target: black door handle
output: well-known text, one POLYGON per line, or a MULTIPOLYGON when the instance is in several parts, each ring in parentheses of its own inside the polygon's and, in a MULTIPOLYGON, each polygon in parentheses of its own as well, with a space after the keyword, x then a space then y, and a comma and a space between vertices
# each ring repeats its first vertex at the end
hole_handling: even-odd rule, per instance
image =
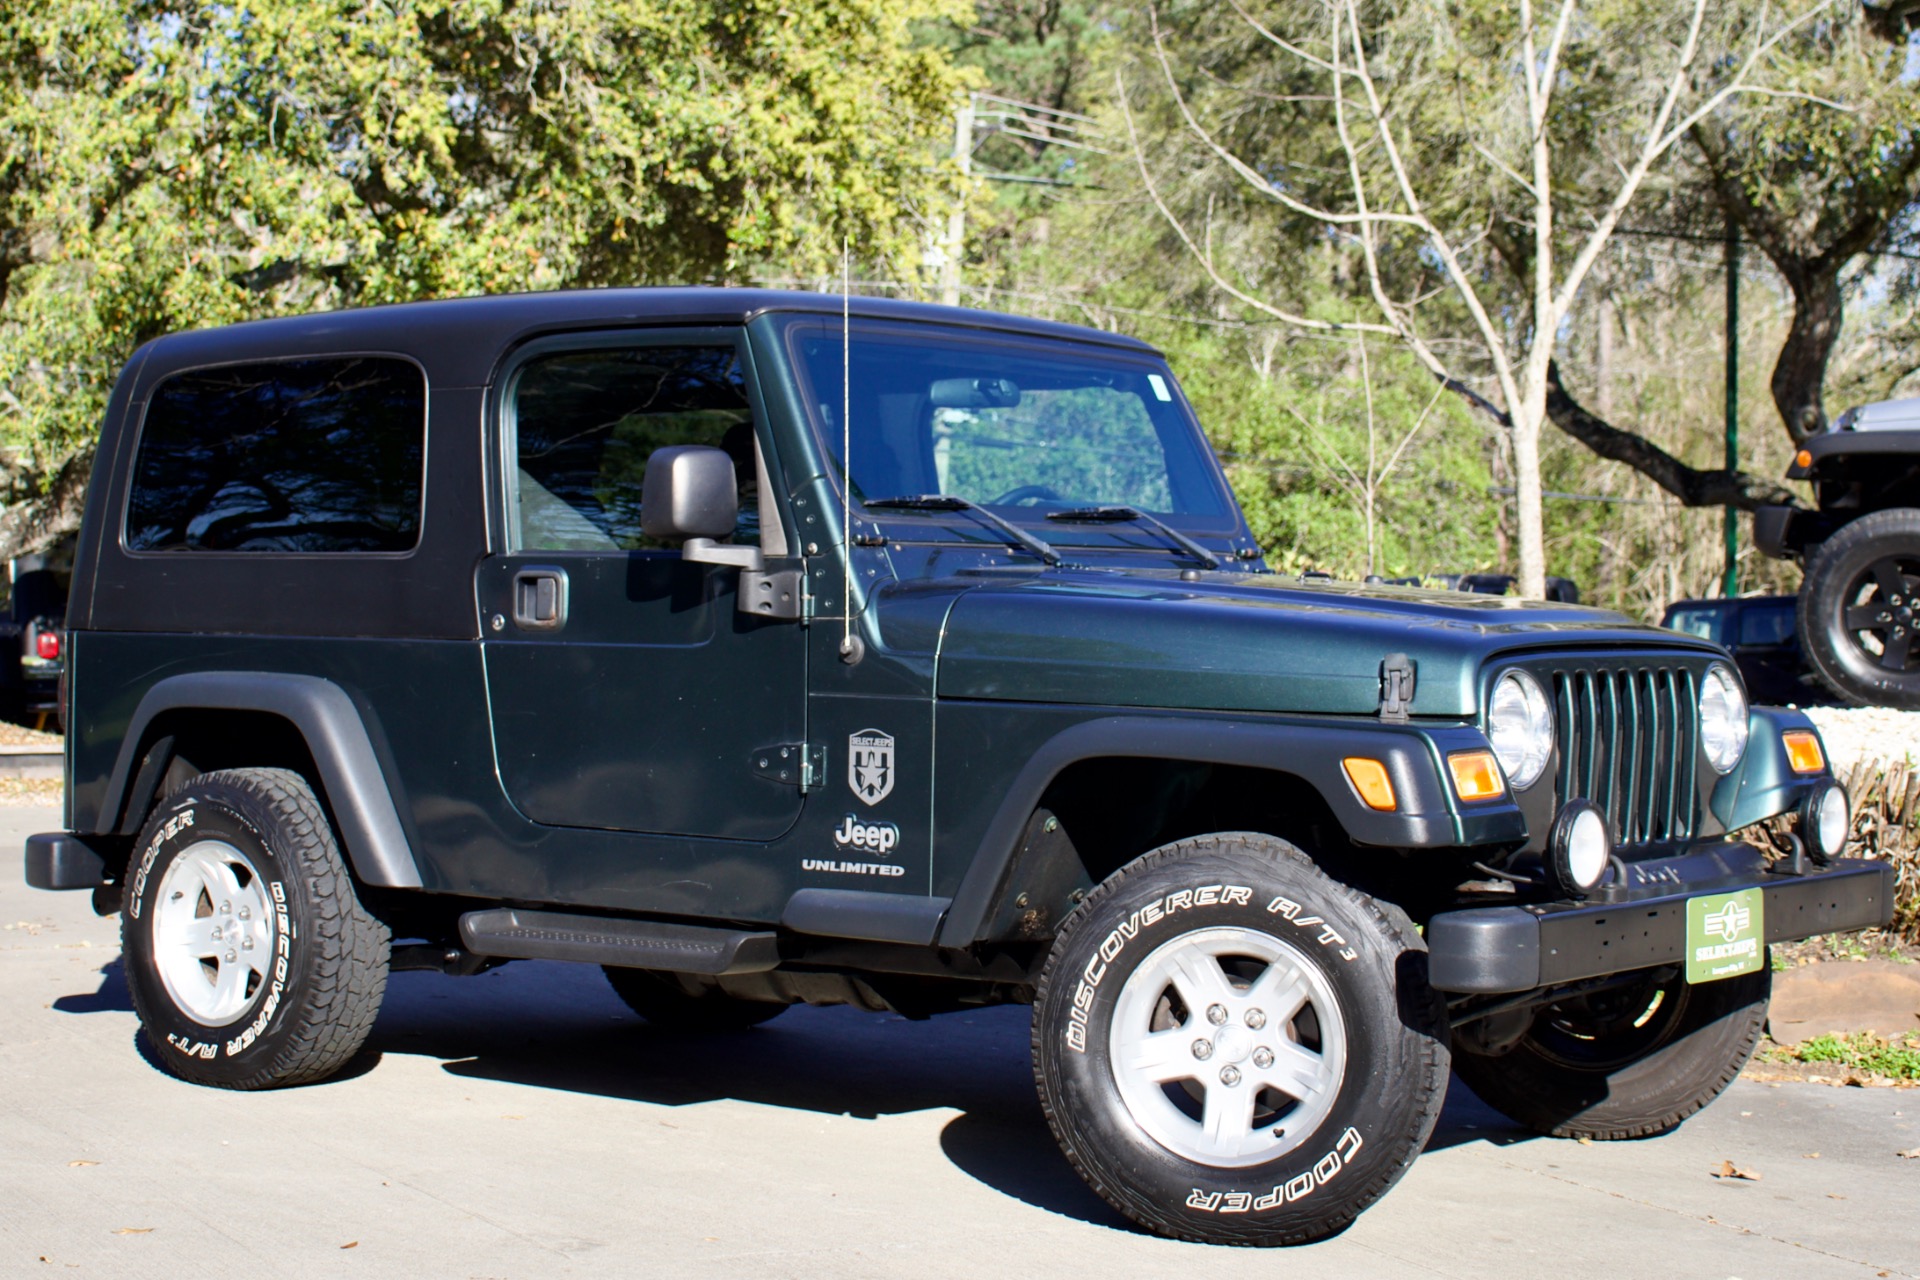
POLYGON ((512 612, 515 625, 524 630, 554 631, 564 626, 568 610, 568 582, 566 570, 552 566, 528 566, 515 573, 512 590, 512 612))

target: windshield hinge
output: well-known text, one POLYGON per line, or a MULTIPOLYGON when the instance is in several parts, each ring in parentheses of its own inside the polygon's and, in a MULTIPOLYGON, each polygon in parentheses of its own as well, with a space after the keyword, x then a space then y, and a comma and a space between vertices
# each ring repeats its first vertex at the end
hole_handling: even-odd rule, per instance
POLYGON ((827 753, 824 745, 797 743, 783 743, 761 748, 753 753, 749 766, 755 774, 777 784, 796 786, 802 794, 824 783, 827 753))
POLYGON ((1415 665, 1405 653, 1394 653, 1386 656, 1381 663, 1381 695, 1379 711, 1380 719, 1385 722, 1404 723, 1408 721, 1415 688, 1415 665))
POLYGON ((738 612, 771 619, 800 620, 810 616, 811 595, 807 593, 804 571, 796 568, 773 571, 742 569, 739 577, 737 607, 738 612))

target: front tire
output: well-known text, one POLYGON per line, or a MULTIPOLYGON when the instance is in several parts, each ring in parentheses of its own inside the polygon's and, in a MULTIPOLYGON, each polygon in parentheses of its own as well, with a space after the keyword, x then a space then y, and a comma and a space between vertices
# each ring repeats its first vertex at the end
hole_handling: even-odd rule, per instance
POLYGON ((1433 1129, 1449 1079, 1445 1005, 1427 984, 1425 946, 1405 915, 1329 878, 1292 844, 1264 835, 1234 833, 1179 841, 1146 854, 1105 881, 1064 923, 1038 985, 1033 1026, 1034 1067, 1043 1108, 1065 1155, 1092 1187, 1130 1219, 1165 1236, 1215 1243, 1277 1246, 1314 1240, 1342 1229, 1400 1178, 1433 1129))
POLYGON ((239 769, 199 775, 160 805, 149 819, 129 867, 121 940, 132 1003, 155 1057, 170 1073, 195 1083, 236 1090, 308 1084, 334 1074, 360 1050, 379 1010, 387 977, 391 935, 359 902, 324 813, 306 780, 285 769, 239 769))
POLYGON ((1770 968, 1697 986, 1656 972, 1626 988, 1573 999, 1540 1011, 1512 1050, 1496 1057, 1456 1051, 1454 1068, 1479 1098, 1519 1123, 1549 1136, 1614 1140, 1654 1136, 1671 1130, 1723 1093, 1750 1058, 1764 1026, 1770 994, 1770 968))
POLYGON ((1804 650, 1817 675, 1845 701, 1857 705, 1920 709, 1920 650, 1915 630, 1920 614, 1920 509, 1897 508, 1874 512, 1848 524, 1821 545, 1807 567, 1798 602, 1798 622, 1804 650))

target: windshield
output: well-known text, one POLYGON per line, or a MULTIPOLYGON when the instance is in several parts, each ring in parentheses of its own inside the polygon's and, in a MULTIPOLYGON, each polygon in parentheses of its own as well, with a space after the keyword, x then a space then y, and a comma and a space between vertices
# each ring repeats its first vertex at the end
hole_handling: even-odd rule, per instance
MULTIPOLYGON (((1190 529, 1228 534, 1238 531, 1233 507, 1209 451, 1163 363, 1154 358, 1036 338, 975 334, 927 325, 854 322, 845 390, 840 322, 808 319, 790 323, 787 340, 826 456, 841 463, 843 400, 850 402, 852 496, 856 502, 937 493, 995 509, 1011 519, 1041 520, 1049 509, 1128 505, 1172 519, 1190 529)), ((1071 534, 1055 523, 1047 537, 1071 534)))

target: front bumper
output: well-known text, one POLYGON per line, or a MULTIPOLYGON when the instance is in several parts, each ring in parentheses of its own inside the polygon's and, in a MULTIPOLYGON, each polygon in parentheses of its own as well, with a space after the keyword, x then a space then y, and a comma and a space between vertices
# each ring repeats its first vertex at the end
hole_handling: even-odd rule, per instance
POLYGON ((1642 881, 1588 901, 1472 908, 1436 914, 1427 925, 1430 982, 1438 991, 1464 994, 1515 993, 1685 961, 1688 899, 1758 887, 1764 892, 1765 940, 1768 944, 1888 924, 1893 913, 1895 868, 1883 862, 1847 858, 1805 875, 1773 874, 1759 851, 1745 845, 1725 845, 1661 865, 1657 870, 1630 873, 1642 881))

